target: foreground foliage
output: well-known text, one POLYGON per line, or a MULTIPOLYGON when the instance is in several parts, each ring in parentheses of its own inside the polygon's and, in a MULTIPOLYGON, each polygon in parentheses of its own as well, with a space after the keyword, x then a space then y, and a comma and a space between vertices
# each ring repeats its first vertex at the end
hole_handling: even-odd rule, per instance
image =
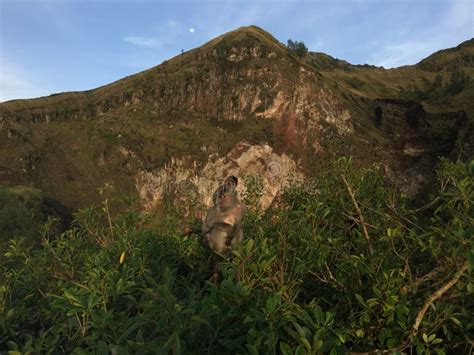
POLYGON ((246 241, 227 261, 210 254, 196 236, 184 237, 180 229, 179 211, 172 209, 158 223, 128 207, 114 219, 110 217, 108 199, 100 209, 86 209, 79 212, 72 228, 54 238, 44 233, 41 248, 32 248, 20 238, 13 239, 2 257, 0 275, 0 351, 87 353, 226 353, 339 354, 377 350, 395 352, 412 350, 417 353, 468 353, 472 350, 473 310, 472 283, 474 210, 474 164, 442 162, 436 194, 419 206, 385 185, 378 168, 356 171, 348 159, 341 159, 304 186, 291 186, 278 203, 262 214, 251 195, 245 197, 251 205, 245 227, 246 241), (215 284, 208 282, 215 262, 220 267, 221 281, 215 284))

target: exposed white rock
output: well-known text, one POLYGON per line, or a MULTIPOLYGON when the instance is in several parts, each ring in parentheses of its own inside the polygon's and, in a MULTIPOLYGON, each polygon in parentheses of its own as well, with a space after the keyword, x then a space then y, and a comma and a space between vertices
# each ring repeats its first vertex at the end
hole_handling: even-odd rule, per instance
POLYGON ((278 155, 268 144, 252 145, 244 142, 238 143, 225 157, 210 156, 206 165, 201 169, 197 169, 197 164, 185 159, 173 159, 164 168, 153 171, 142 171, 136 177, 135 181, 144 209, 149 210, 157 206, 167 192, 175 192, 179 195, 187 196, 193 193, 201 205, 210 206, 212 202, 212 194, 222 181, 229 175, 236 175, 240 180, 238 191, 244 197, 246 193, 245 182, 255 178, 262 183, 263 190, 259 201, 261 208, 266 209, 279 194, 293 181, 303 179, 303 175, 296 161, 286 154, 278 155))

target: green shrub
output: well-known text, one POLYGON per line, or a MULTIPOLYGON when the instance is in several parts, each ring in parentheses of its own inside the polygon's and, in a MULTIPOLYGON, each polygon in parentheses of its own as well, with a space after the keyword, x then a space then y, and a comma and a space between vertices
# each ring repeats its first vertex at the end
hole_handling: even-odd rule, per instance
POLYGON ((364 87, 365 86, 365 82, 355 77, 349 77, 345 78, 345 80, 350 86, 356 89, 360 89, 364 87))
POLYGON ((421 206, 386 185, 379 168, 354 169, 349 159, 343 158, 302 186, 292 185, 277 204, 262 212, 251 194, 261 194, 260 180, 247 180, 251 190, 245 199, 251 204, 245 226, 245 242, 227 261, 212 255, 196 236, 183 236, 175 210, 153 224, 148 215, 127 208, 115 218, 109 219, 107 199, 101 209, 85 209, 78 213, 73 227, 53 240, 45 238, 41 248, 33 250, 20 240, 12 240, 0 264, 0 351, 87 353, 223 353, 342 354, 348 351, 370 351, 376 349, 409 350, 419 353, 468 353, 472 328, 472 281, 467 277, 472 267, 473 234, 474 164, 442 162, 439 174, 438 194, 421 206), (208 282, 215 262, 220 270, 221 282, 208 282), (451 280, 455 280, 440 297, 427 302, 451 280), (428 306, 416 330, 417 319, 428 302, 428 306))
POLYGON ((308 51, 308 49, 304 43, 303 41, 294 41, 290 39, 289 39, 287 43, 287 46, 290 52, 294 53, 300 58, 301 58, 305 57, 308 51))
POLYGON ((39 231, 43 225, 47 223, 49 218, 59 217, 56 212, 46 205, 41 191, 27 186, 18 186, 10 188, 0 186, 0 252, 4 251, 10 239, 15 239, 24 238, 28 244, 33 245, 39 244, 40 240, 40 235, 39 231))
POLYGON ((446 89, 447 93, 453 95, 460 93, 471 80, 470 76, 463 71, 464 70, 456 70, 451 73, 450 81, 446 89))

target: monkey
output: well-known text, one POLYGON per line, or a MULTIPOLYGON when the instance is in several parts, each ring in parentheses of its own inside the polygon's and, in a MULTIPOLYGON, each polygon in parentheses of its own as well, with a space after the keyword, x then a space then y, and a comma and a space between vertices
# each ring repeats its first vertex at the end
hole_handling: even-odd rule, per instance
POLYGON ((235 191, 218 190, 215 206, 214 204, 208 211, 202 227, 203 238, 206 244, 216 253, 224 256, 227 255, 230 249, 234 248, 241 244, 243 240, 243 232, 242 223, 245 213, 245 207, 240 201, 235 191))
POLYGON ((227 177, 224 181, 223 185, 220 185, 217 189, 213 194, 213 204, 216 205, 218 204, 220 194, 227 192, 230 192, 236 194, 236 189, 238 182, 238 178, 232 175, 232 176, 227 177))
POLYGON ((242 221, 244 217, 246 208, 240 201, 237 195, 236 187, 238 183, 238 178, 234 176, 230 176, 225 179, 223 184, 219 186, 213 194, 213 205, 208 210, 202 224, 201 230, 192 229, 186 232, 183 236, 188 236, 194 234, 201 234, 204 243, 213 251, 220 255, 225 257, 231 249, 241 244, 243 240, 243 236, 242 221))

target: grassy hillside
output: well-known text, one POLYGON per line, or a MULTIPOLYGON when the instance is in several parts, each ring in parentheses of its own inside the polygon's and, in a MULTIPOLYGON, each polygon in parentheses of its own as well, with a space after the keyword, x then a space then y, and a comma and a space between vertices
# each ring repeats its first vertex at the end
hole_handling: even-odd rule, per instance
MULTIPOLYGON (((391 69, 366 65, 353 65, 342 60, 336 59, 322 53, 310 53, 305 60, 322 74, 333 90, 341 95, 352 108, 353 115, 358 118, 359 132, 373 133, 373 125, 379 103, 385 100, 403 100, 408 105, 418 104, 422 108, 421 115, 425 118, 431 114, 437 114, 429 124, 432 128, 429 135, 440 137, 451 126, 451 132, 457 132, 443 143, 436 138, 428 144, 436 150, 438 144, 442 145, 450 141, 453 149, 449 155, 453 158, 460 157, 471 160, 474 155, 474 85, 474 38, 462 43, 456 47, 437 52, 428 57, 417 64, 391 69), (461 125, 453 129, 460 115, 466 114, 461 125)), ((392 135, 397 132, 397 127, 393 126, 392 135)), ((398 116, 392 116, 389 120, 396 121, 398 116)), ((435 155, 446 155, 438 151, 435 155)), ((404 135, 408 132, 398 132, 404 135)))
POLYGON ((0 260, 0 352, 23 353, 171 353, 176 354, 205 353, 354 354, 377 350, 413 352, 419 354, 466 354, 472 351, 473 291, 474 162, 467 164, 444 161, 439 171, 436 192, 424 201, 412 201, 386 185, 379 166, 356 170, 348 158, 341 158, 304 185, 290 187, 278 203, 265 212, 252 202, 259 193, 258 184, 251 186, 244 200, 250 207, 245 223, 245 242, 228 260, 212 255, 196 235, 183 236, 180 216, 189 206, 190 200, 170 205, 160 220, 138 212, 134 206, 106 194, 100 209, 83 209, 76 214, 73 227, 55 238, 43 233, 41 247, 34 248, 22 239, 13 239, 0 260), (121 213, 112 220, 109 213, 112 205, 121 205, 121 213), (215 266, 220 272, 219 283, 208 282, 215 266))
POLYGON ((91 91, 79 93, 67 93, 31 100, 16 100, 1 104, 0 167, 6 173, 0 177, 7 184, 32 184, 71 207, 85 206, 97 202, 95 190, 110 180, 126 194, 134 191, 134 177, 138 171, 160 168, 172 159, 191 156, 200 164, 204 164, 212 153, 224 154, 242 139, 251 144, 275 141, 272 121, 257 119, 238 104, 246 97, 245 87, 249 85, 257 87, 262 96, 273 96, 260 86, 260 81, 276 82, 278 73, 283 73, 286 80, 292 81, 299 64, 269 33, 255 27, 247 27, 221 36, 198 48, 175 57, 154 68, 91 91), (226 59, 234 47, 244 50, 258 48, 260 57, 241 63, 232 63, 226 59), (262 68, 268 68, 264 79, 240 74, 249 71, 258 71, 262 68), (267 52, 278 56, 278 60, 267 60, 267 52), (231 115, 243 115, 244 119, 233 119, 231 115))
POLYGON ((436 53, 416 65, 387 70, 371 66, 356 66, 321 53, 309 53, 303 60, 290 52, 269 33, 255 26, 248 26, 222 35, 201 46, 170 59, 153 68, 90 91, 65 93, 29 100, 15 100, 0 104, 0 185, 26 185, 41 189, 48 196, 72 208, 82 207, 100 203, 95 190, 111 181, 125 195, 137 192, 136 179, 141 172, 154 173, 176 159, 187 160, 197 176, 213 156, 223 157, 242 141, 253 145, 268 144, 279 154, 287 154, 297 161, 303 172, 310 176, 335 155, 351 155, 356 163, 362 166, 377 162, 387 166, 399 186, 412 185, 419 175, 428 180, 439 155, 467 160, 474 155, 474 90, 472 56, 474 52, 472 39, 457 47, 436 53), (384 123, 379 128, 377 110, 381 110, 384 123))

